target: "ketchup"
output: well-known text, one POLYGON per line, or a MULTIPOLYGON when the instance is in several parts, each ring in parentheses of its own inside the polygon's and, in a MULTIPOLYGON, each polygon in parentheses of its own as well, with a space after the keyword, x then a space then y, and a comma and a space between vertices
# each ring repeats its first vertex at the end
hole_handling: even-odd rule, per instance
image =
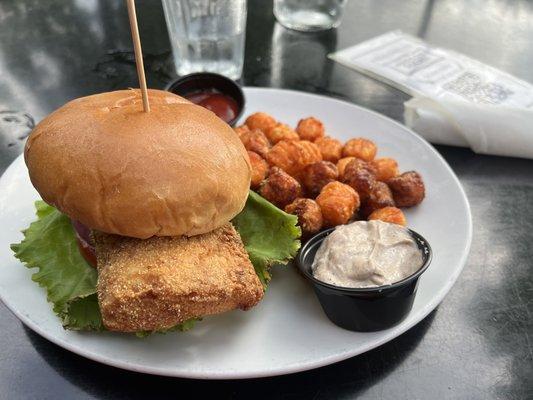
POLYGON ((72 225, 75 231, 78 247, 80 253, 83 257, 91 266, 96 267, 97 263, 96 255, 94 245, 90 233, 90 229, 79 221, 72 221, 72 225))
POLYGON ((234 99, 226 95, 213 90, 209 91, 194 92, 183 95, 188 100, 209 110, 215 113, 216 115, 227 123, 233 120, 237 116, 238 110, 238 104, 234 99))

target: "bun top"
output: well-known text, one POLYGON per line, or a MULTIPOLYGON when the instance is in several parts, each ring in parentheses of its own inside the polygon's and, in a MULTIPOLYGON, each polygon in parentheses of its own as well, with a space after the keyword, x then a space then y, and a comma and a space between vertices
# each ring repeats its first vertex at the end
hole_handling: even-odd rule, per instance
POLYGON ((229 221, 243 209, 248 193, 251 173, 248 156, 236 133, 212 112, 171 93, 157 90, 149 90, 151 112, 143 112, 140 91, 136 89, 103 93, 73 100, 52 113, 36 126, 26 143, 25 158, 31 181, 44 200, 75 220, 99 231, 138 238, 157 236, 197 235, 211 231, 229 221))

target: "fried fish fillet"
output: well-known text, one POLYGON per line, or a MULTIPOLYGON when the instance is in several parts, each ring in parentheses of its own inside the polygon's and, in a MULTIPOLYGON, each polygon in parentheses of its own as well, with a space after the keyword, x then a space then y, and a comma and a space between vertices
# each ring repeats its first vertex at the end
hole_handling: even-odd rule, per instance
POLYGON ((262 299, 263 289, 245 250, 239 234, 231 224, 227 224, 209 233, 191 237, 154 237, 143 240, 96 232, 94 234, 98 268, 98 299, 104 325, 109 330, 126 332, 149 331, 169 328, 189 319, 223 312, 238 308, 245 310, 254 306, 262 299))

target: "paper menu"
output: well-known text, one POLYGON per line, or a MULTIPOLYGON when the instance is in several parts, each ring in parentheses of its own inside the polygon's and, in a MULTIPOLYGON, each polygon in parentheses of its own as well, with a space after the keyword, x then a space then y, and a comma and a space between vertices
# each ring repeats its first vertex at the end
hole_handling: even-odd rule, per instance
POLYGON ((511 75, 455 52, 434 47, 417 38, 398 31, 394 31, 329 55, 333 60, 395 87, 413 96, 405 105, 404 115, 406 124, 433 143, 470 147, 474 151, 480 153, 529 158, 533 158, 533 86, 511 75))
POLYGON ((511 75, 455 52, 431 46, 422 40, 398 31, 393 31, 351 47, 328 55, 331 59, 392 85, 405 92, 414 96, 420 95, 434 98, 447 97, 460 99, 478 103, 513 106, 529 108, 533 107, 533 86, 511 75))

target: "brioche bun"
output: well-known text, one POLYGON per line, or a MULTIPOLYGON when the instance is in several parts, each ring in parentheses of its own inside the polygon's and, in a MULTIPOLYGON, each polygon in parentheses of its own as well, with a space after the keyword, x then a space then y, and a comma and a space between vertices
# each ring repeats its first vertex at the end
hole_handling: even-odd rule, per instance
POLYGON ((248 156, 236 133, 213 113, 169 92, 149 90, 151 112, 143 112, 140 90, 122 90, 84 97, 71 101, 51 114, 36 126, 26 143, 25 158, 32 183, 45 201, 54 206, 71 218, 99 231, 137 238, 203 234, 223 225, 242 210, 248 195, 251 174, 248 156))

